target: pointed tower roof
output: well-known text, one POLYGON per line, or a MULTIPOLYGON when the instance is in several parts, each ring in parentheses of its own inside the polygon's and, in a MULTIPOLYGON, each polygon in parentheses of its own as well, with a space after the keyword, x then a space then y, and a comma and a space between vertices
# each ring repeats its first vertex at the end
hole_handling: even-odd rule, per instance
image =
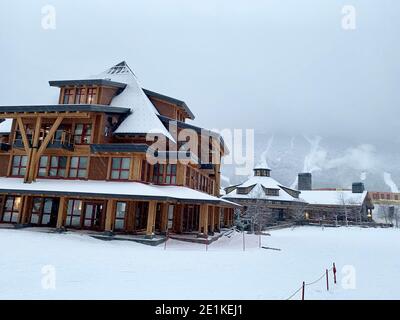
POLYGON ((145 134, 149 133, 160 134, 175 142, 173 138, 166 128, 162 123, 158 117, 159 113, 147 96, 144 92, 134 73, 125 61, 119 63, 99 74, 89 77, 92 79, 102 79, 119 83, 125 83, 126 85, 125 89, 118 95, 114 97, 110 105, 116 107, 129 107, 131 112, 115 131, 116 134, 145 134))

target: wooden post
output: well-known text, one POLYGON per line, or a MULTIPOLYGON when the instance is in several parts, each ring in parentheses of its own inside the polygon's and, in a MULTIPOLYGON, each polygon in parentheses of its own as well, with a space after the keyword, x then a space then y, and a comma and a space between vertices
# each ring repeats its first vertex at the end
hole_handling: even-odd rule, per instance
POLYGON ((334 262, 333 265, 333 270, 334 280, 334 284, 338 283, 337 282, 336 275, 336 266, 334 262))
POLYGON ((110 199, 110 200, 107 201, 106 215, 105 224, 105 232, 111 234, 112 234, 114 228, 113 227, 114 218, 115 210, 115 200, 110 199))
POLYGON ((303 280, 302 287, 302 300, 305 300, 305 283, 303 280))
POLYGON ((329 291, 329 282, 328 273, 328 269, 326 269, 326 281, 327 291, 329 291))
POLYGON ((168 228, 168 219, 169 203, 164 203, 162 204, 161 215, 161 232, 167 234, 168 228))
POLYGON ((215 226, 215 211, 217 207, 215 206, 214 205, 211 209, 210 230, 211 234, 214 234, 215 226))
POLYGON ((200 237, 208 237, 208 205, 206 204, 201 204, 200 207, 200 213, 199 234, 200 237))
POLYGON ((27 164, 28 178, 28 182, 36 181, 35 180, 37 172, 37 166, 39 159, 37 159, 37 153, 39 146, 40 131, 42 122, 42 117, 37 117, 36 122, 33 139, 32 146, 31 154, 30 155, 30 160, 29 158, 27 164))
POLYGON ((149 202, 148 211, 147 225, 146 234, 146 238, 153 238, 153 237, 155 233, 155 228, 156 212, 157 202, 153 200, 149 202))
POLYGON ((57 223, 56 227, 59 231, 60 230, 64 227, 65 219, 67 211, 67 198, 63 197, 61 197, 59 201, 59 206, 58 210, 57 223))
POLYGON ((22 224, 23 225, 28 223, 28 219, 30 206, 30 202, 31 198, 28 196, 22 196, 21 211, 20 224, 22 224))

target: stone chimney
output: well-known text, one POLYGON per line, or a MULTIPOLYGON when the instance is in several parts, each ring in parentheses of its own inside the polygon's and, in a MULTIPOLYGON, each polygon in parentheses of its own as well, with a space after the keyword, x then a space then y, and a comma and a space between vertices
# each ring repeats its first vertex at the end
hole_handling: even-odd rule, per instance
POLYGON ((364 183, 360 182, 355 182, 357 183, 352 183, 352 193, 363 193, 365 190, 364 183))
POLYGON ((299 173, 298 176, 298 190, 303 191, 312 190, 312 177, 311 173, 299 173))

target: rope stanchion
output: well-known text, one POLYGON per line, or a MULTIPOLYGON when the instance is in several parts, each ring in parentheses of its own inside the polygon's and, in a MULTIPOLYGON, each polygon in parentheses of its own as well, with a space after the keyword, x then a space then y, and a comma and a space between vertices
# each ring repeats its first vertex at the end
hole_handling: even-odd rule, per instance
POLYGON ((328 273, 328 269, 326 269, 326 281, 327 291, 329 291, 329 280, 328 273))
POLYGON ((302 286, 298 289, 285 300, 289 300, 295 296, 299 291, 303 289, 303 286, 302 286))
POLYGON ((315 284, 322 280, 324 277, 326 280, 326 288, 328 292, 329 290, 329 272, 332 271, 333 271, 334 278, 334 282, 336 285, 336 266, 334 262, 333 265, 330 269, 326 269, 324 273, 317 279, 311 282, 307 283, 304 281, 303 280, 302 286, 298 289, 291 295, 285 300, 289 300, 295 296, 300 290, 302 291, 301 298, 303 300, 304 300, 305 294, 305 288, 307 287, 315 284))
POLYGON ((336 275, 336 267, 335 263, 333 263, 333 267, 332 267, 334 278, 334 284, 338 283, 337 282, 336 275))

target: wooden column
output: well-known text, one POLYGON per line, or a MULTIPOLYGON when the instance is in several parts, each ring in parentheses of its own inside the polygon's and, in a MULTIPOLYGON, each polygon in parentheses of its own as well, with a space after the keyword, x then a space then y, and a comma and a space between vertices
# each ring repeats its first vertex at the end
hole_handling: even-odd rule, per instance
POLYGON ((168 219, 169 203, 164 203, 162 204, 161 215, 161 224, 160 222, 161 228, 161 232, 163 233, 167 233, 168 225, 168 219))
POLYGON ((183 228, 182 224, 183 220, 182 218, 183 212, 183 205, 181 204, 177 204, 174 208, 174 221, 173 223, 174 227, 174 231, 177 233, 182 233, 183 228))
POLYGON ((38 164, 37 153, 39 146, 40 131, 42 122, 42 119, 43 118, 39 117, 36 119, 36 123, 34 131, 32 146, 31 154, 30 155, 30 159, 28 159, 27 169, 28 173, 28 181, 29 183, 36 180, 35 179, 36 177, 38 164))
POLYGON ((211 208, 210 223, 210 232, 213 234, 215 230, 215 209, 217 208, 216 206, 212 206, 211 208))
POLYGON ((216 217, 217 221, 216 223, 218 232, 220 232, 221 228, 221 212, 222 208, 217 208, 217 212, 216 217))
POLYGON ((129 233, 134 232, 135 228, 135 216, 136 204, 134 201, 130 201, 129 203, 128 201, 128 208, 126 222, 126 231, 129 233))
POLYGON ((30 197, 28 196, 21 196, 21 198, 19 224, 23 224, 21 225, 27 224, 28 220, 30 204, 30 197))
POLYGON ((115 200, 110 199, 110 200, 107 201, 106 215, 105 222, 105 232, 112 233, 114 228, 114 224, 115 208, 115 200))
POLYGON ((68 201, 66 197, 61 197, 59 201, 59 206, 57 220, 57 224, 56 228, 60 230, 61 229, 64 227, 67 210, 67 201, 68 201))
POLYGON ((146 237, 151 238, 155 235, 155 226, 156 214, 157 202, 155 201, 150 201, 149 204, 148 209, 147 226, 146 233, 146 237))
POLYGON ((201 204, 200 207, 200 215, 199 220, 200 218, 199 227, 199 237, 208 237, 208 205, 206 204, 201 204))

